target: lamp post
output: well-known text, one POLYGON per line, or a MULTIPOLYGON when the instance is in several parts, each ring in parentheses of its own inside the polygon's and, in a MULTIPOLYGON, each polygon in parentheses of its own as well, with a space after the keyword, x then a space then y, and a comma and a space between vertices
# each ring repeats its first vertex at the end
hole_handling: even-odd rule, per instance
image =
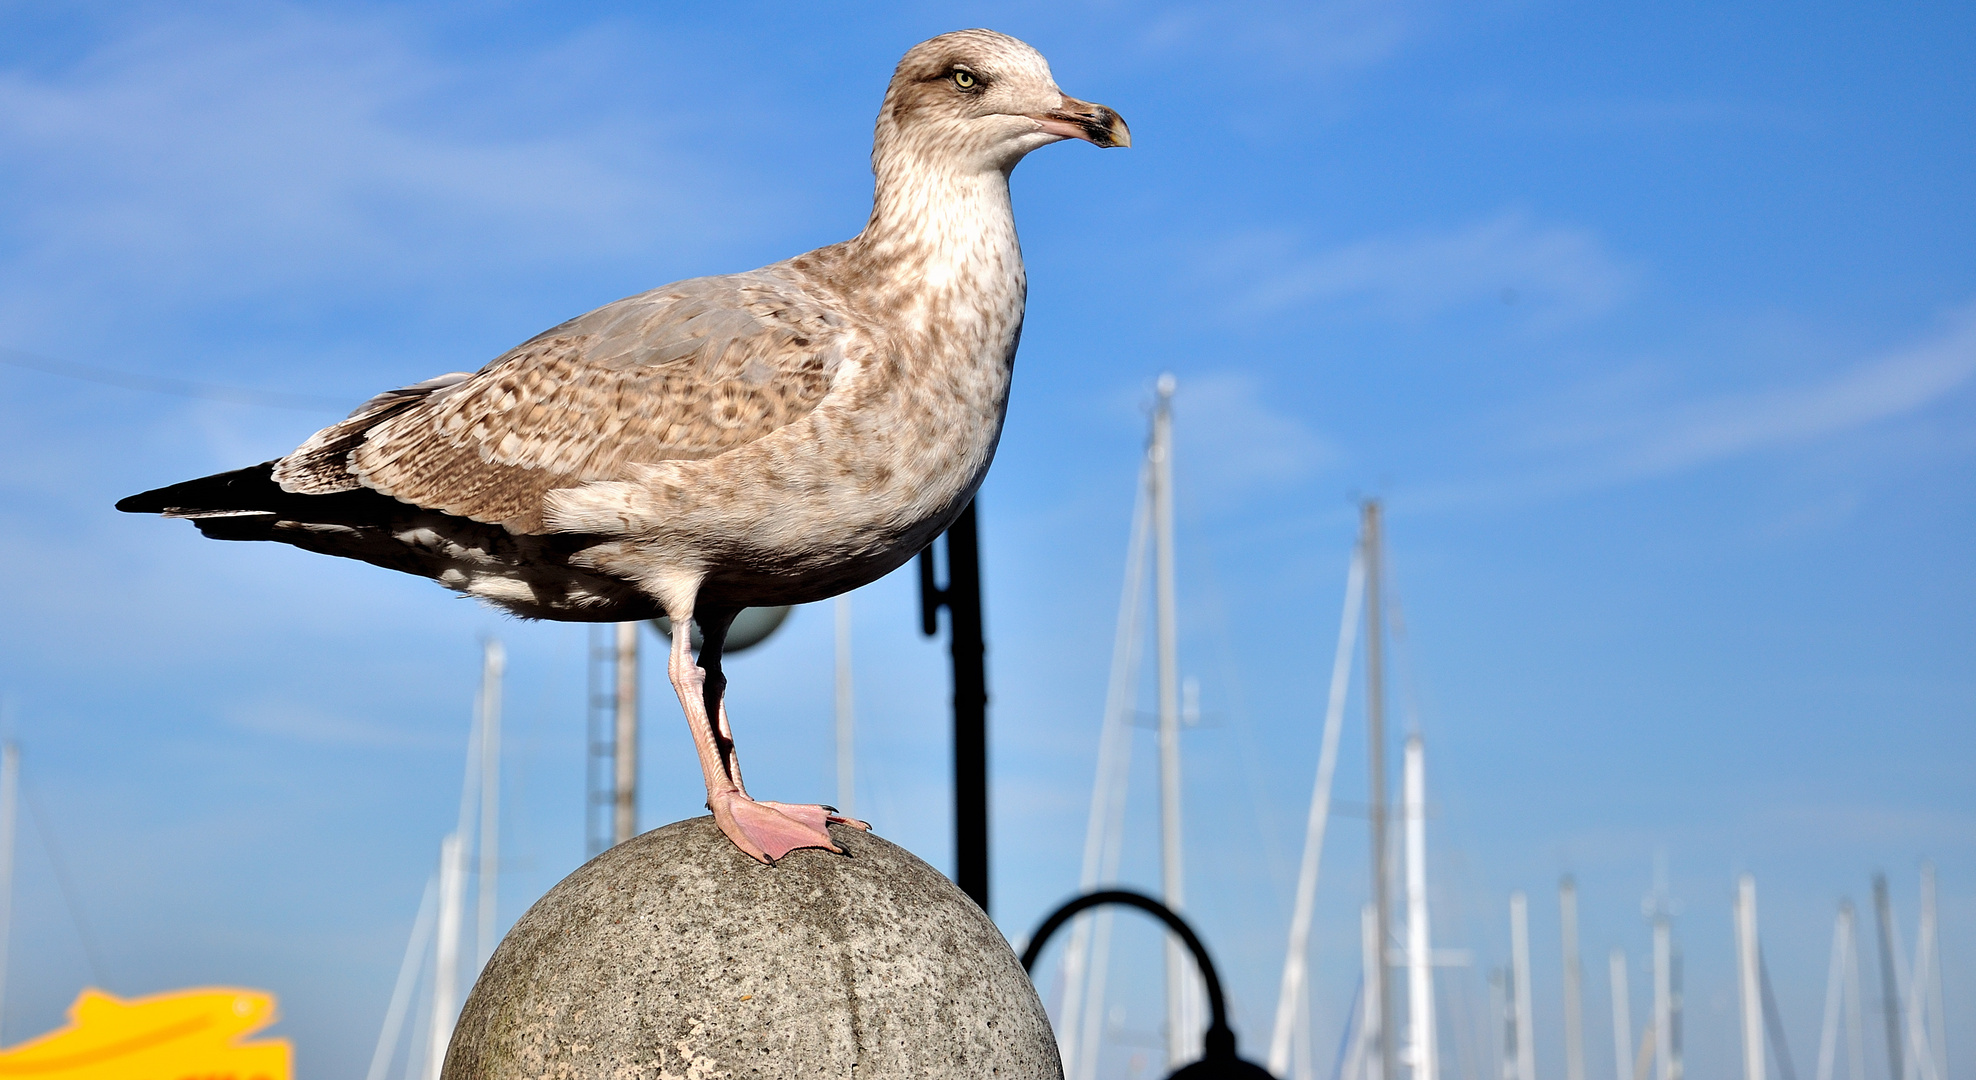
POLYGON ((936 545, 944 548, 947 577, 945 586, 936 583, 934 546, 930 545, 919 554, 921 628, 926 637, 937 634, 939 608, 948 610, 953 678, 955 827, 956 831, 956 884, 986 912, 989 905, 989 863, 985 654, 976 509, 972 501, 936 545))

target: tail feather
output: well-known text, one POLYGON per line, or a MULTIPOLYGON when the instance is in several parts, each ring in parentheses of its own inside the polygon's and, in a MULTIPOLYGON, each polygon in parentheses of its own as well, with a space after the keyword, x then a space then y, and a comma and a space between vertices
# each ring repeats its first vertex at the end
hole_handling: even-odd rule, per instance
POLYGON ((278 532, 293 531, 294 526, 361 527, 382 525, 410 509, 394 499, 366 489, 328 494, 299 494, 283 490, 271 477, 275 461, 175 484, 130 496, 116 503, 117 510, 132 513, 150 513, 191 520, 206 537, 223 540, 268 540, 289 539, 278 532))
POLYGON ((273 462, 258 465, 175 484, 129 496, 116 503, 116 510, 131 513, 152 513, 178 517, 193 517, 248 513, 273 513, 275 508, 270 504, 275 496, 282 494, 271 478, 273 462))
POLYGON ((266 463, 188 481, 129 496, 116 503, 117 510, 132 513, 152 513, 170 517, 198 520, 267 516, 327 523, 351 523, 376 521, 381 510, 399 506, 397 502, 368 489, 324 495, 299 494, 285 491, 271 478, 275 462, 266 463))
POLYGON ((570 565, 574 556, 603 539, 579 534, 515 535, 503 528, 411 505, 369 489, 313 494, 286 491, 273 479, 274 461, 135 494, 116 503, 117 510, 188 519, 208 538, 235 541, 272 541, 437 580, 446 587, 480 597, 520 617, 576 621, 621 621, 652 618, 662 614, 655 601, 630 582, 570 565))

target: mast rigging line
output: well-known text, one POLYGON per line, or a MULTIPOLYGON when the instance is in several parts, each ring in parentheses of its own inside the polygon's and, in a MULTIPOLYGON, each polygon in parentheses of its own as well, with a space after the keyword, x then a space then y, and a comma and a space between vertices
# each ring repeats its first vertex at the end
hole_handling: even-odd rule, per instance
POLYGON ((351 400, 331 396, 234 387, 194 380, 125 371, 44 356, 0 345, 0 364, 70 379, 149 393, 233 404, 311 412, 342 411, 350 408, 351 400))
POLYGON ((35 823, 37 834, 48 859, 83 948, 86 960, 98 985, 107 989, 111 985, 107 970, 96 941, 87 924, 76 888, 54 840, 52 829, 32 786, 22 776, 18 790, 35 823))
POLYGON ((1331 795, 1357 629, 1364 594, 1365 562, 1362 541, 1351 557, 1329 691, 1319 759, 1308 816, 1304 851, 1300 862, 1298 883, 1268 1060, 1269 1071, 1282 1076, 1288 1065, 1297 1002, 1307 981, 1308 940, 1321 859, 1331 808, 1331 795))
MULTIPOLYGON (((422 968, 435 918, 438 881, 436 875, 428 879, 387 1010, 366 1080, 382 1080, 396 1051, 403 1023, 410 1006, 412 989, 422 968)), ((417 1058, 417 1047, 415 1043, 412 1056, 417 1058)))
MULTIPOLYGON (((1123 817, 1132 746, 1131 715, 1134 709, 1143 636, 1139 633, 1146 580, 1146 552, 1151 530, 1151 462, 1142 458, 1115 636, 1114 647, 1080 879, 1080 891, 1089 893, 1101 882, 1114 882, 1122 852, 1123 817)), ((1094 1073, 1112 911, 1108 906, 1096 912, 1080 914, 1071 926, 1072 935, 1060 969, 1066 988, 1060 1046, 1067 1080, 1090 1080, 1094 1073)))

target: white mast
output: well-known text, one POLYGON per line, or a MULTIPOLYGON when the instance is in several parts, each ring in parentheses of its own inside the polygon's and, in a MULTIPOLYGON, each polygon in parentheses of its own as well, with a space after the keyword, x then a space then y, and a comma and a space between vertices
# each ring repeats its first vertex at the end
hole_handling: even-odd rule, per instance
MULTIPOLYGON (((1362 506, 1362 548, 1366 569, 1366 713, 1368 734, 1369 796, 1368 815, 1371 829, 1372 893, 1379 946, 1383 952, 1390 940, 1388 921, 1390 916, 1387 826, 1388 822, 1387 777, 1385 761, 1383 652, 1385 641, 1383 626, 1382 593, 1384 581, 1380 502, 1368 499, 1362 506)), ((1367 996, 1377 999, 1380 1024, 1370 1080, 1395 1080, 1391 1017, 1393 1013, 1389 980, 1383 963, 1368 973, 1367 996)))
POLYGON ((1403 759, 1403 789, 1408 950, 1409 1030, 1408 1058, 1413 1080, 1437 1080, 1438 1069, 1430 929, 1426 889, 1425 844, 1424 750, 1421 737, 1416 734, 1406 740, 1403 759))
POLYGON ((1939 1029, 1931 1031, 1927 1024, 1928 987, 1935 980, 1933 967, 1937 952, 1935 940, 1937 935, 1934 895, 1934 871, 1931 863, 1924 863, 1922 868, 1920 907, 1915 956, 1907 989, 1906 1011, 1909 1051, 1916 1066, 1914 1073, 1922 1080, 1945 1080, 1938 1070, 1936 1053, 1931 1043, 1931 1034, 1939 1037, 1939 1029))
POLYGON ((1895 967, 1900 961, 1886 880, 1883 874, 1875 874, 1873 882, 1874 895, 1879 933, 1878 941, 1882 984, 1882 1010, 1885 1027, 1885 1046, 1889 1061, 1889 1080, 1907 1080, 1902 1063, 1902 1026, 1900 1020, 1901 980, 1895 967))
MULTIPOLYGON (((615 698, 613 844, 623 843, 637 834, 638 726, 638 687, 639 643, 637 622, 623 622, 616 625, 617 668, 615 682, 615 698)), ((673 633, 691 633, 689 626, 684 628, 675 627, 673 633)))
POLYGON ((1856 912, 1848 901, 1841 906, 1848 939, 1848 973, 1846 991, 1848 1000, 1846 1013, 1847 1033, 1849 1048, 1849 1080, 1866 1080, 1863 1005, 1856 912))
POLYGON ((1516 1080, 1515 1053, 1516 1034, 1512 999, 1514 976, 1510 968, 1491 968, 1489 975, 1489 1027, 1500 1036, 1500 1043, 1493 1047, 1499 1050, 1496 1075, 1497 1080, 1516 1080))
POLYGON ((1765 1080, 1764 1033, 1760 978, 1755 884, 1752 874, 1744 873, 1739 880, 1735 908, 1739 993, 1741 1005, 1744 1080, 1765 1080))
POLYGON ((1658 1080, 1680 1080, 1680 1070, 1672 1039, 1673 1015, 1672 955, 1671 932, 1668 916, 1664 912, 1655 914, 1653 923, 1654 971, 1654 1018, 1653 1035, 1659 1063, 1658 1080))
POLYGON ((1832 1080, 1843 993, 1846 962, 1847 912, 1843 903, 1836 917, 1828 968, 1828 978, 1821 1030, 1819 1055, 1815 1080, 1832 1080))
MULTIPOLYGON (((1122 848, 1123 820, 1132 747, 1132 723, 1142 640, 1140 633, 1151 517, 1150 494, 1153 467, 1150 444, 1139 475, 1117 622, 1080 878, 1080 892, 1089 892, 1101 882, 1114 881, 1122 848)), ((1062 969, 1066 993, 1059 1039, 1065 1076, 1070 1080, 1090 1080, 1095 1077, 1112 911, 1107 908, 1074 919, 1062 969)))
POLYGON ((1586 1080, 1583 1038, 1582 989, 1582 967, 1579 954, 1577 895, 1574 879, 1568 875, 1561 879, 1559 886, 1560 920, 1563 955, 1564 1016, 1567 1080, 1586 1080))
POLYGON ((1516 1033, 1516 1058, 1517 1080, 1535 1080, 1528 938, 1527 902, 1524 892, 1517 891, 1511 894, 1510 905, 1514 986, 1513 1005, 1516 1033))
POLYGON ((1942 966, 1940 952, 1940 939, 1937 919, 1935 868, 1931 861, 1922 863, 1922 914, 1931 944, 1931 963, 1925 1002, 1928 1021, 1933 1035, 1933 1064, 1937 1080, 1948 1080, 1945 1021, 1942 998, 1942 966))
POLYGON ((855 817, 854 730, 851 600, 848 593, 837 596, 834 602, 835 628, 835 736, 837 803, 839 813, 846 817, 855 817))
POLYGON ((479 837, 479 872, 477 912, 477 970, 486 965, 496 942, 499 866, 499 823, 502 687, 506 654, 500 641, 490 638, 484 644, 482 689, 480 694, 481 760, 479 837))
POLYGON ((0 1020, 4 1019, 4 1006, 10 941, 19 777, 19 749, 12 740, 0 745, 0 1020))
POLYGON ((1622 949, 1614 947, 1609 954, 1609 975, 1612 1005, 1613 1041, 1615 1056, 1615 1080, 1635 1080, 1635 1068, 1631 1025, 1630 992, 1626 958, 1622 949))
MULTIPOLYGON (((1158 401, 1153 422, 1153 474, 1152 503, 1155 537, 1156 656, 1159 718, 1162 902, 1177 914, 1185 908, 1182 845, 1181 774, 1179 735, 1179 679, 1177 655, 1177 605, 1173 540, 1171 405, 1176 381, 1167 373, 1157 383, 1158 401)), ((1167 1012, 1167 1052, 1169 1067, 1177 1067, 1195 1058, 1202 1034, 1193 1016, 1191 959, 1176 936, 1166 935, 1165 970, 1167 1012)))
POLYGON ((1309 931, 1314 909, 1314 898, 1328 822, 1333 780, 1364 584, 1363 540, 1350 562, 1316 774, 1307 820, 1307 827, 1267 1067, 1272 1074, 1282 1077, 1289 1065, 1293 1031, 1297 1030, 1306 994, 1309 931))
MULTIPOLYGON (((1381 1011, 1382 1001, 1371 991, 1385 964, 1384 945, 1379 936, 1380 921, 1373 903, 1366 903, 1361 910, 1362 989, 1361 1000, 1361 1022, 1356 1053, 1368 1078, 1376 1080, 1377 1060, 1386 1020, 1381 1011)), ((1348 1080, 1356 1080, 1348 1074, 1348 1080)))

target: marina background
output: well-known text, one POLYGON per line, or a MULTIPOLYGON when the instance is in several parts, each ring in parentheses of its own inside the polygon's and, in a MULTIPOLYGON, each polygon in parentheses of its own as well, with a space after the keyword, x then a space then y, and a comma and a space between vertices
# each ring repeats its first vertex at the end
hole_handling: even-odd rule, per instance
MULTIPOLYGON (((1531 895, 1539 1074, 1561 1076, 1555 882, 1571 872, 1581 892, 1592 1076, 1608 1076, 1600 959, 1623 945, 1642 979, 1657 857, 1687 960, 1689 1072, 1698 1080, 1738 1075, 1731 899, 1739 872, 1758 878, 1766 952, 1801 1075, 1811 1071, 1834 905, 1887 871, 1910 939, 1920 861, 1938 865, 1952 1069, 1976 1024, 1969 943, 1976 938, 1976 674, 1976 484, 1976 212, 1966 197, 1976 119, 1970 12, 1947 4, 1888 10, 1347 4, 880 6, 855 17, 761 6, 692 9, 219 4, 0 8, 0 686, 26 779, 4 1042, 49 1029, 84 982, 125 994, 217 981, 276 990, 305 1077, 362 1070, 439 840, 453 819, 482 636, 508 647, 505 918, 581 861, 583 628, 511 623, 421 582, 291 551, 203 542, 190 528, 115 515, 114 499, 161 482, 273 457, 376 389, 472 366, 571 314, 675 278, 747 268, 850 235, 864 220, 870 116, 898 52, 937 31, 987 23, 1038 45, 1068 92, 1117 106, 1135 133, 1127 153, 1050 148, 1013 178, 1032 291, 1008 429, 981 504, 993 724, 995 918, 1017 937, 1074 888, 1135 476, 1155 376, 1175 372, 1182 668, 1199 682, 1201 723, 1186 735, 1190 912, 1225 965, 1245 1048, 1266 1039, 1357 500, 1382 497, 1402 618, 1391 724, 1428 740, 1436 942, 1505 963, 1511 890, 1531 895)), ((899 574, 854 596, 863 815, 936 866, 949 854, 943 646, 918 635, 913 581, 899 574)), ((831 794, 831 617, 815 608, 734 666, 751 783, 794 799, 831 794)), ((1313 945, 1319 1044, 1344 1021, 1365 886, 1363 737, 1349 725, 1313 945)), ((660 680, 647 678, 644 823, 700 813, 687 737, 660 680)), ((1148 733, 1142 735, 1126 881, 1155 882, 1148 733)), ((1124 1035, 1156 1038, 1157 988, 1125 1000, 1124 1035)), ((1124 919, 1117 951, 1157 973, 1153 935, 1124 919)))

